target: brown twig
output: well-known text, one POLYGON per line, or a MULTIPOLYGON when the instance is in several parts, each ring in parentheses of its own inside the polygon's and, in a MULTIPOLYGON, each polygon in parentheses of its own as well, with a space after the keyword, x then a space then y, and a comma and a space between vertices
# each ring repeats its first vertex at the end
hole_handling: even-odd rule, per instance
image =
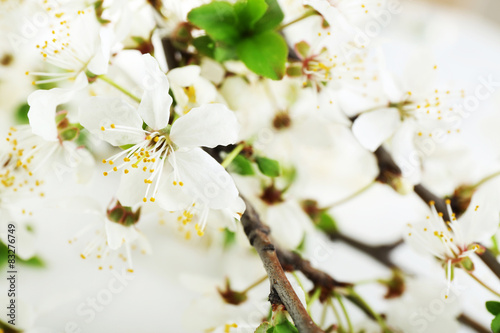
POLYGON ((341 282, 336 280, 328 274, 313 267, 309 261, 303 258, 298 254, 294 252, 282 250, 278 248, 276 250, 278 258, 282 266, 285 271, 301 271, 314 285, 314 289, 320 288, 321 292, 319 299, 323 302, 327 300, 332 294, 335 288, 340 287, 351 287, 352 283, 341 282))
POLYGON ((327 235, 334 241, 338 240, 362 252, 383 265, 389 268, 396 268, 396 265, 392 261, 390 255, 393 250, 401 244, 403 243, 403 239, 390 244, 375 246, 368 245, 348 236, 338 232, 327 235))
POLYGON ((276 252, 276 248, 269 238, 269 228, 262 223, 254 208, 248 201, 244 199, 247 207, 241 219, 244 230, 250 243, 257 251, 267 273, 271 284, 271 290, 274 290, 286 308, 293 320, 295 325, 300 332, 309 333, 318 333, 323 332, 312 320, 289 282, 281 265, 276 252))
POLYGON ((492 332, 488 329, 484 327, 473 319, 468 316, 464 314, 461 314, 457 319, 458 321, 464 325, 465 325, 479 333, 489 333, 492 332))

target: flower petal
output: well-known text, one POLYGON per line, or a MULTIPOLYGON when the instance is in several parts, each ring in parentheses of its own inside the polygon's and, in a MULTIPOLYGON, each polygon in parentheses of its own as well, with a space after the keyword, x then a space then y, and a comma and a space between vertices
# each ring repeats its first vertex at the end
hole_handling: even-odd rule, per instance
POLYGON ((48 90, 37 90, 30 94, 28 98, 28 103, 30 106, 28 117, 34 134, 36 134, 48 141, 56 141, 58 135, 55 121, 56 109, 58 105, 66 103, 72 99, 75 93, 87 86, 88 82, 85 73, 80 73, 77 77, 73 85, 69 88, 55 88, 48 90))
POLYGON ((209 155, 200 148, 194 148, 187 151, 179 151, 170 155, 168 159, 171 164, 179 175, 179 181, 182 181, 184 191, 193 198, 194 201, 206 204, 213 209, 222 209, 231 206, 238 194, 234 181, 224 168, 209 155))
POLYGON ((183 87, 187 87, 193 85, 200 75, 201 69, 198 65, 191 65, 187 66, 173 69, 168 72, 167 76, 170 81, 173 85, 177 85, 183 87))
POLYGON ((121 178, 119 187, 117 193, 117 199, 125 206, 133 206, 139 203, 142 203, 145 196, 148 184, 145 183, 144 180, 148 175, 143 172, 141 168, 131 168, 128 174, 123 174, 121 178))
POLYGON ((157 61, 149 53, 142 56, 145 66, 145 75, 142 81, 142 86, 144 91, 138 111, 140 115, 146 124, 153 129, 158 130, 165 128, 167 126, 170 115, 170 107, 173 101, 169 93, 170 86, 167 77, 160 69, 157 61))
POLYGON ((102 28, 99 34, 100 40, 100 44, 96 51, 96 53, 87 66, 88 70, 94 74, 99 75, 104 74, 108 71, 110 54, 111 50, 111 42, 113 33, 112 29, 108 28, 102 28))
POLYGON ((172 173, 166 177, 162 177, 162 183, 159 188, 158 192, 156 196, 156 202, 164 209, 168 211, 175 211, 182 210, 186 208, 193 203, 193 198, 186 193, 182 187, 178 185, 173 185, 174 178, 174 174, 172 173))
POLYGON ((82 102, 79 108, 79 114, 80 122, 87 130, 113 145, 118 146, 129 144, 134 144, 143 141, 145 136, 142 132, 142 127, 143 121, 134 108, 121 98, 101 97, 90 97, 82 102), (130 129, 127 130, 124 129, 120 130, 121 125, 130 129), (112 123, 117 128, 113 129, 111 127, 112 123))
POLYGON ((193 109, 187 114, 176 120, 172 127, 170 135, 173 142, 180 147, 195 147, 202 146, 211 148, 220 145, 228 145, 236 142, 239 130, 239 125, 233 112, 222 104, 207 104, 193 109))
POLYGON ((106 237, 109 248, 115 250, 121 247, 124 242, 132 242, 139 237, 137 230, 132 226, 124 226, 118 223, 112 222, 106 219, 105 222, 106 237))
POLYGON ((352 127, 353 134, 364 147, 370 151, 374 151, 387 139, 392 135, 401 123, 399 112, 396 108, 386 108, 378 110, 367 112, 360 115, 355 121, 352 127))

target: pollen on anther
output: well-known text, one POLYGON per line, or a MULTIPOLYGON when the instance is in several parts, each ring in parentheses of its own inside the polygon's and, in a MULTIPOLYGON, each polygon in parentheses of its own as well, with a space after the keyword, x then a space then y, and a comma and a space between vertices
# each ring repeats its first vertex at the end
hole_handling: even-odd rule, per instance
POLYGON ((450 199, 446 199, 445 202, 447 204, 451 204, 451 200, 450 199))
POLYGON ((176 186, 177 184, 177 182, 175 181, 173 181, 173 185, 176 186))
POLYGON ((179 182, 179 185, 182 186, 185 184, 183 182, 179 182))
POLYGON ((150 200, 151 202, 155 202, 155 198, 153 197, 151 197, 150 200))
POLYGON ((103 175, 106 176, 109 174, 107 172, 103 172, 103 175))
POLYGON ((435 201, 433 200, 432 199, 429 203, 429 205, 434 206, 435 205, 435 201))
POLYGON ((102 125, 101 127, 101 131, 105 131, 105 129, 102 125))
POLYGON ((125 174, 129 173, 129 170, 125 169, 124 172, 125 174))
POLYGON ((80 256, 82 259, 86 259, 86 257, 82 254, 80 254, 80 256))
POLYGON ((110 127, 114 129, 116 128, 115 124, 111 124, 110 127))
POLYGON ((143 200, 143 202, 147 202, 147 198, 144 197, 143 200))

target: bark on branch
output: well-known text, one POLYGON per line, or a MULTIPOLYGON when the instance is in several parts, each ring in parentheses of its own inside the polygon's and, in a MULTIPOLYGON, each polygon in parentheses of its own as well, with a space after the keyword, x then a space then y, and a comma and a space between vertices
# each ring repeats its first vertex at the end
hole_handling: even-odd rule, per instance
POLYGON ((304 333, 319 333, 324 332, 312 320, 290 284, 280 263, 275 246, 271 241, 269 235, 270 229, 261 222, 259 217, 252 205, 248 201, 243 198, 247 206, 246 210, 241 219, 244 230, 251 244, 257 251, 267 273, 270 281, 272 291, 274 290, 286 308, 299 332, 304 333))

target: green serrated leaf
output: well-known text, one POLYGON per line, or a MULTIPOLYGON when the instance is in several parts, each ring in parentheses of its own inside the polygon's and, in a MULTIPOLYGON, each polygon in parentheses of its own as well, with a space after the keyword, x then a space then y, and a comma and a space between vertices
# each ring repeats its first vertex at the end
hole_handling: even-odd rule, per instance
POLYGON ((28 114, 30 107, 27 103, 25 103, 20 105, 19 105, 15 112, 15 119, 16 123, 21 124, 28 124, 29 122, 28 114))
POLYGON ((268 30, 271 30, 275 28, 282 22, 284 18, 284 14, 279 5, 277 0, 266 0, 268 7, 266 12, 259 21, 256 22, 253 30, 256 32, 260 32, 268 30))
POLYGON ((235 44, 238 40, 240 36, 240 32, 238 26, 238 19, 233 6, 226 2, 216 1, 193 9, 189 12, 187 17, 189 22, 202 29, 215 41, 222 41, 229 44, 235 44))
POLYGON ((238 174, 247 176, 256 174, 255 173, 252 164, 248 159, 241 155, 237 155, 233 160, 230 165, 230 171, 238 174))
POLYGON ((494 301, 489 301, 485 303, 487 309, 491 314, 496 316, 496 315, 500 314, 500 302, 494 301))
POLYGON ((237 44, 236 49, 239 59, 243 61, 248 68, 257 74, 275 80, 281 79, 285 73, 285 65, 288 55, 288 48, 286 42, 280 34, 272 31, 266 31, 259 34, 251 36, 242 40, 237 44))
POLYGON ((499 314, 492 320, 491 325, 491 329, 493 333, 500 333, 500 314, 499 314))
POLYGON ((240 27, 242 31, 248 31, 252 29, 257 21, 263 17, 267 10, 268 6, 265 0, 247 0, 245 1, 240 1, 235 4, 234 7, 236 14, 239 20, 240 27))
POLYGON ((336 223, 334 219, 327 212, 323 212, 320 216, 319 220, 316 224, 316 227, 324 232, 328 234, 332 234, 337 232, 338 231, 336 223))
POLYGON ((280 166, 278 161, 264 157, 256 157, 255 160, 258 166, 260 171, 265 175, 269 177, 278 177, 280 174, 280 166))
POLYGON ((193 45, 200 54, 207 56, 211 58, 215 58, 214 57, 215 42, 208 36, 201 36, 196 38, 192 41, 193 45))

